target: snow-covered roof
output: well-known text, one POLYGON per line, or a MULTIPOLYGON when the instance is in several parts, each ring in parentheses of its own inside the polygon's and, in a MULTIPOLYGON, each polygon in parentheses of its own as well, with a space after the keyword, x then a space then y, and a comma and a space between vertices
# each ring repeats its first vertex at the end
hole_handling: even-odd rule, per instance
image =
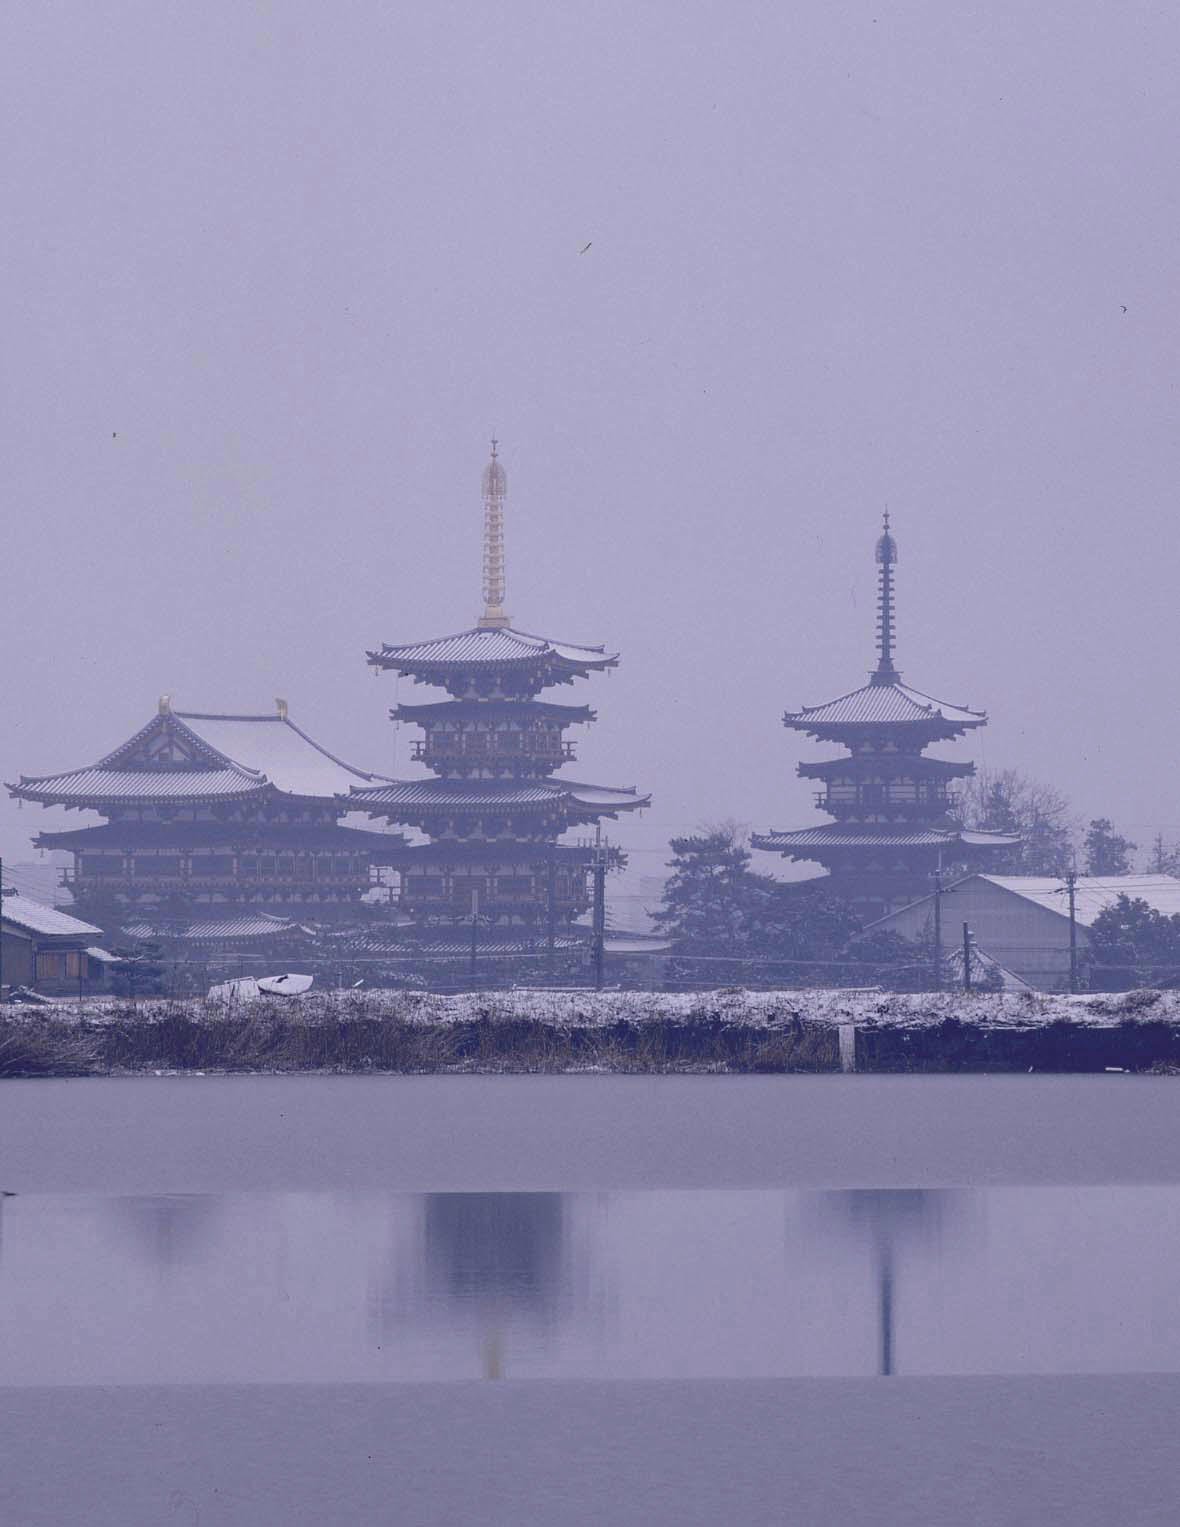
POLYGON ((367 853, 400 852, 406 841, 402 834, 327 822, 299 823, 278 823, 265 820, 199 822, 181 821, 145 822, 133 818, 37 834, 34 841, 38 848, 94 852, 109 851, 116 852, 142 848, 200 850, 215 850, 233 847, 246 851, 367 853))
POLYGON ((953 733, 986 724, 987 714, 937 700, 896 680, 890 683, 872 683, 824 704, 785 713, 784 724, 801 730, 874 724, 918 723, 938 726, 944 733, 949 726, 953 733))
POLYGON ((160 801, 195 801, 241 799, 273 788, 285 794, 329 800, 358 784, 373 783, 384 778, 344 763, 308 736, 283 714, 231 715, 163 711, 111 753, 87 768, 46 776, 22 776, 19 784, 7 786, 15 796, 48 804, 105 806, 160 801))
POLYGON ((27 931, 47 936, 89 937, 102 932, 100 928, 53 908, 18 894, 6 892, 0 900, 0 915, 4 921, 27 931))
POLYGON ((179 713, 177 717, 220 755, 263 777, 283 793, 301 796, 327 797, 347 791, 353 785, 382 778, 345 763, 308 736, 284 715, 240 716, 179 713))
POLYGON ((396 808, 441 810, 494 808, 509 809, 550 806, 563 802, 602 813, 630 810, 649 804, 650 796, 640 796, 636 790, 596 786, 555 779, 530 780, 521 782, 477 779, 422 779, 354 789, 347 798, 349 808, 375 809, 396 808))
MULTIPOLYGON (((973 943, 971 954, 972 980, 977 980, 981 973, 997 972, 1000 979, 1000 990, 1007 992, 1031 992, 1035 990, 1033 986, 979 946, 973 943)), ((946 957, 947 973, 952 983, 962 981, 965 960, 962 944, 955 942, 946 957)))
POLYGON ((417 643, 383 644, 380 650, 367 654, 373 665, 411 672, 422 667, 445 666, 505 666, 549 662, 579 670, 599 669, 617 665, 619 655, 607 653, 603 646, 589 646, 553 641, 508 627, 492 628, 475 627, 448 636, 417 643))
POLYGON ((98 766, 51 776, 36 777, 22 776, 20 784, 7 786, 13 795, 47 804, 83 805, 130 804, 142 801, 239 798, 253 794, 265 787, 265 781, 260 777, 232 766, 198 771, 161 771, 108 769, 98 766))
MULTIPOLYGON (((1083 927, 1089 927, 1101 912, 1115 903, 1120 895, 1145 901, 1152 909, 1166 916, 1180 914, 1180 879, 1163 873, 1114 877, 1078 876, 1075 882, 1076 921, 1083 927)), ((980 882, 989 884, 1034 903, 1068 920, 1068 889, 1064 877, 1010 876, 974 873, 945 888, 946 892, 956 891, 980 882)), ((870 928, 883 928, 914 908, 933 903, 935 896, 931 893, 878 919, 870 928)))
MULTIPOLYGON (((1120 895, 1145 902, 1154 910, 1165 916, 1180 915, 1180 879, 1165 873, 1121 876, 1078 876, 1075 883, 1076 920, 1084 926, 1090 926, 1102 911, 1115 903, 1120 895)), ((1003 876, 989 874, 977 877, 1068 918, 1068 896, 1064 877, 1003 876)))
POLYGON ((846 826, 836 823, 795 830, 773 830, 764 834, 753 834, 751 841, 756 848, 771 850, 800 850, 808 848, 878 847, 903 847, 957 845, 997 848, 1015 846, 1020 840, 1017 836, 955 828, 855 825, 846 826))
POLYGON ((123 929, 127 936, 134 939, 145 940, 161 937, 175 937, 188 941, 208 942, 269 937, 293 931, 305 931, 293 920, 261 912, 247 912, 234 917, 193 921, 177 931, 170 926, 152 924, 146 921, 130 924, 123 929))

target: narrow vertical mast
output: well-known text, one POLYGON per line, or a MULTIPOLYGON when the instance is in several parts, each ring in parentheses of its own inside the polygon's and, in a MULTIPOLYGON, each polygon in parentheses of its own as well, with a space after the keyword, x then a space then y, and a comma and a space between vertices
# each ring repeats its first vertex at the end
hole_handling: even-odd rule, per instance
POLYGON ((491 458, 482 475, 482 492, 484 509, 483 580, 484 613, 477 623, 480 629, 499 629, 507 627, 510 622, 503 608, 506 590, 504 539, 504 502, 507 490, 506 472, 498 459, 498 440, 493 436, 491 443, 491 458))
POLYGON ((897 544, 890 531, 890 518, 887 509, 884 514, 884 529, 876 544, 876 561, 878 565, 879 590, 878 595, 878 665, 870 676, 872 684, 881 685, 894 683, 900 676, 893 663, 894 623, 893 570, 897 560, 897 544))

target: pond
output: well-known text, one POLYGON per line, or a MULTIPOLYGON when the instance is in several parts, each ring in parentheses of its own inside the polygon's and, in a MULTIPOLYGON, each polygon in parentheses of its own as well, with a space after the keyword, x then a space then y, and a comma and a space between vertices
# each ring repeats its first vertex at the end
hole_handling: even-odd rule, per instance
POLYGON ((837 1522, 853 1520, 1117 1523, 1173 1520, 1174 1429, 1180 1417, 1180 1150, 1171 1080, 1118 1077, 514 1078, 206 1078, 10 1083, 0 1088, 0 1304, 0 1421, 10 1460, 0 1479, 0 1520, 19 1522, 837 1522))

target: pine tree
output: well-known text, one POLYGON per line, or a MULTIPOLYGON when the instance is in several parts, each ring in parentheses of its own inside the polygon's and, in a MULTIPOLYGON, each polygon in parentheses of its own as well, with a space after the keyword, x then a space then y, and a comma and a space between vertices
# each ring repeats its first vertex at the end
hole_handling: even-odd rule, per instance
POLYGON ((680 960, 674 963, 673 979, 696 984, 724 984, 736 982, 803 984, 837 978, 837 962, 860 923, 847 903, 826 893, 822 881, 814 887, 784 882, 752 870, 744 831, 732 822, 672 841, 672 873, 665 885, 663 907, 653 915, 658 926, 673 938, 680 960))
POLYGON ((1121 876, 1132 872, 1131 857, 1138 845, 1115 832, 1111 819, 1099 818, 1090 821, 1085 840, 1085 853, 1086 873, 1091 876, 1121 876))

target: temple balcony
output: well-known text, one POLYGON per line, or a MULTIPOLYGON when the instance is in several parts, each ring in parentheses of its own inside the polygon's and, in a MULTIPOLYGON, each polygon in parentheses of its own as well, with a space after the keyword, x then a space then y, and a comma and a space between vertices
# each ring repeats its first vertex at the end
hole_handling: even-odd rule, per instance
POLYGON ((502 764, 506 766, 534 763, 553 768, 577 758, 574 742, 546 734, 530 734, 515 732, 449 733, 414 741, 411 746, 411 758, 432 767, 457 767, 502 764))
POLYGON ((883 812, 902 817, 927 817, 945 815, 953 811, 957 803, 956 794, 941 788, 927 788, 923 783, 831 788, 825 791, 816 791, 813 796, 816 807, 838 818, 883 812))

